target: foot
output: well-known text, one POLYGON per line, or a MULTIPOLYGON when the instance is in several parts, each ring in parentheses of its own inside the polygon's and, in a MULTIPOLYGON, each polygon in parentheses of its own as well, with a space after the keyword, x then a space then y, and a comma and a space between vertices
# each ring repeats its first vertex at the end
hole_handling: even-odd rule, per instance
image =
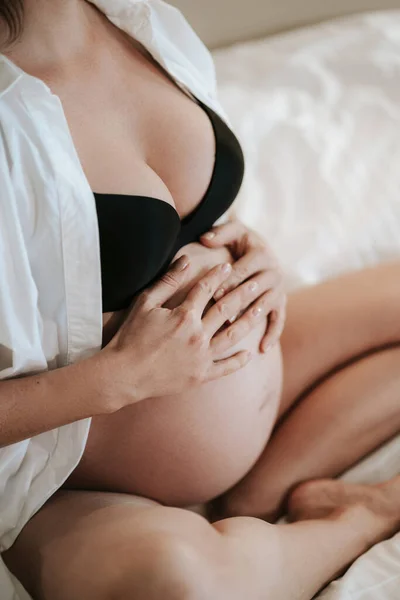
POLYGON ((312 481, 300 485, 291 495, 288 502, 288 513, 291 521, 298 521, 314 519, 330 519, 335 518, 346 519, 366 528, 366 533, 370 534, 369 545, 390 537, 400 530, 400 476, 382 484, 368 486, 350 484, 339 481, 329 480, 312 481))

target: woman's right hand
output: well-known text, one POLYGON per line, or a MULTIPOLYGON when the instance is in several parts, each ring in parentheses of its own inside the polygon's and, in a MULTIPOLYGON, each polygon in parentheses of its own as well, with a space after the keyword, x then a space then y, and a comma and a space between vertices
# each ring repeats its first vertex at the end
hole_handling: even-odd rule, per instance
POLYGON ((246 365, 252 356, 246 352, 240 352, 223 360, 217 360, 211 341, 216 332, 230 319, 238 313, 237 298, 226 296, 219 305, 219 309, 203 314, 216 291, 229 276, 232 268, 228 263, 215 267, 199 280, 176 308, 168 309, 163 306, 184 286, 190 274, 190 264, 187 256, 181 256, 163 277, 139 296, 121 327, 109 344, 99 353, 98 358, 103 361, 106 377, 101 378, 108 383, 109 390, 104 390, 107 404, 107 411, 114 412, 126 406, 147 398, 176 394, 196 385, 231 374, 246 365))

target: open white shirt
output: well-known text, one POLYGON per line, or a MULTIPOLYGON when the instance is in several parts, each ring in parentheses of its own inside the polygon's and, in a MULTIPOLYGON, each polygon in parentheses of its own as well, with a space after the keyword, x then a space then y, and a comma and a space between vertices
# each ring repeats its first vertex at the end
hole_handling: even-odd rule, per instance
MULTIPOLYGON (((89 356, 100 349, 102 335, 101 276, 97 219, 94 198, 75 149, 60 101, 42 81, 26 73, 0 54, 0 379, 61 367, 89 356)), ((0 552, 10 547, 25 524, 67 478, 82 457, 90 425, 90 418, 42 434, 0 450, 0 552)), ((114 24, 140 42, 184 90, 188 91, 227 120, 217 100, 214 66, 210 54, 178 10, 159 0, 91 0, 114 24)), ((0 600, 20 598, 4 564, 0 559, 0 600)))

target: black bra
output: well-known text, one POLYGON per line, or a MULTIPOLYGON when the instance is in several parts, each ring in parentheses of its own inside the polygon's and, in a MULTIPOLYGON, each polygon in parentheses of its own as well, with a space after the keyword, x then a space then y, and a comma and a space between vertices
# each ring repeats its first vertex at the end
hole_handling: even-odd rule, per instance
POLYGON ((238 140, 229 128, 216 113, 199 101, 199 104, 210 118, 214 131, 216 143, 216 152, 214 168, 211 181, 203 199, 192 213, 181 220, 175 209, 168 203, 159 199, 145 196, 94 193, 97 212, 100 242, 103 312, 111 312, 127 308, 135 295, 161 275, 168 266, 172 258, 181 247, 197 240, 201 235, 209 230, 217 219, 224 214, 236 198, 242 182, 244 173, 244 157, 238 140))

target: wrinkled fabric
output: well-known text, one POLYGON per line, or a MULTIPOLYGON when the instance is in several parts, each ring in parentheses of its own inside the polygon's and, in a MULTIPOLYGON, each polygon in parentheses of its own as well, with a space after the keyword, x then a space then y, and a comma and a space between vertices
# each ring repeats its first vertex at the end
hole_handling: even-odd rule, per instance
MULTIPOLYGON (((283 264, 289 289, 312 284, 330 276, 400 257, 400 11, 388 11, 339 20, 263 40, 242 44, 215 52, 220 98, 243 145, 246 157, 246 177, 235 210, 241 218, 264 235, 274 247, 283 264)), ((321 600, 398 600, 400 596, 400 534, 392 539, 377 545, 357 561, 341 580, 330 585, 321 596, 321 600)), ((396 437, 347 473, 344 479, 358 483, 372 483, 387 480, 400 472, 400 437, 396 437)))
MULTIPOLYGON (((101 348, 102 332, 101 280, 97 219, 94 198, 78 158, 59 99, 43 82, 25 73, 4 56, 0 57, 0 380, 41 372, 74 363, 92 355, 101 348)), ((10 547, 25 524, 63 483, 77 465, 83 453, 90 425, 89 418, 0 449, 0 553, 10 547)), ((95 4, 118 26, 140 42, 169 73, 184 90, 195 96, 226 120, 226 116, 216 97, 215 71, 210 54, 177 9, 157 0, 95 0, 95 4)), ((0 600, 24 600, 24 594, 9 573, 0 558, 0 600)))
POLYGON ((215 52, 220 98, 242 143, 246 157, 246 176, 236 207, 240 215, 247 223, 266 235, 277 251, 285 270, 289 287, 314 283, 329 276, 397 257, 400 250, 399 222, 400 218, 400 11, 392 11, 358 16, 321 25, 268 39, 243 44, 215 52))

